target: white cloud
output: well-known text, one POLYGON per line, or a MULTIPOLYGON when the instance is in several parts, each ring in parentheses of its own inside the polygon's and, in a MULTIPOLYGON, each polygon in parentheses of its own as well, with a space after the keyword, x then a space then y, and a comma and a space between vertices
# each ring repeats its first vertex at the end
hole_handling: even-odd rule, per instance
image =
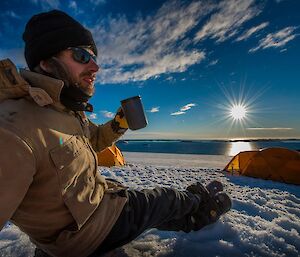
POLYGON ((157 106, 159 107, 152 107, 151 110, 147 111, 151 113, 159 112, 159 108, 161 107, 157 106))
POLYGON ((241 25, 259 14, 261 11, 255 4, 255 0, 227 0, 219 3, 217 7, 217 12, 215 12, 201 29, 197 33, 195 37, 195 42, 209 38, 215 39, 219 42, 222 42, 232 37, 237 34, 241 25))
POLYGON ((97 6, 98 5, 107 3, 106 2, 106 0, 90 0, 90 3, 97 6))
POLYGON ((186 111, 190 110, 191 108, 197 105, 198 104, 192 103, 190 103, 186 105, 182 107, 181 107, 179 111, 171 113, 170 115, 175 116, 179 115, 186 114, 186 111))
POLYGON ((85 13, 84 12, 83 10, 79 8, 77 2, 75 1, 70 1, 68 7, 73 11, 75 16, 81 14, 85 13))
POLYGON ((101 111, 101 112, 105 118, 114 118, 115 114, 115 113, 104 110, 105 111, 101 111))
POLYGON ((272 127, 266 128, 258 127, 254 127, 252 128, 247 128, 247 130, 261 130, 259 131, 268 130, 279 130, 277 131, 282 130, 293 130, 293 128, 285 127, 272 127))
POLYGON ((186 34, 198 24, 200 19, 212 10, 211 4, 199 2, 199 1, 186 4, 179 1, 169 1, 162 6, 154 16, 138 17, 134 21, 130 21, 124 16, 102 20, 93 29, 93 34, 99 47, 100 57, 102 65, 102 71, 99 76, 99 82, 104 83, 125 83, 131 81, 143 81, 152 78, 156 78, 163 74, 175 72, 185 72, 190 66, 200 62, 205 58, 205 51, 192 48, 192 43, 186 34))
POLYGON ((187 112, 179 111, 178 112, 174 112, 169 115, 175 116, 184 114, 187 112))
POLYGON ((236 39, 236 41, 240 41, 248 39, 250 36, 261 30, 269 25, 269 22, 264 22, 257 26, 251 28, 245 32, 236 39))
POLYGON ((5 12, 0 15, 1 16, 6 16, 17 19, 21 19, 21 16, 17 15, 14 11, 9 10, 5 12))
POLYGON ((191 104, 188 104, 180 108, 180 111, 186 111, 192 108, 193 107, 197 105, 193 103, 189 103, 191 104))
POLYGON ((213 60, 209 62, 208 66, 212 66, 216 65, 219 61, 218 59, 214 60, 213 60))
POLYGON ((89 116, 89 118, 93 120, 96 119, 97 119, 97 114, 95 113, 91 113, 89 116))
POLYGON ((78 7, 76 2, 74 1, 70 1, 69 5, 69 9, 70 8, 76 11, 78 7))
POLYGON ((48 10, 49 8, 54 9, 58 9, 60 5, 60 1, 58 0, 45 0, 41 1, 37 0, 29 0, 33 3, 37 5, 41 5, 42 9, 44 10, 48 10))
POLYGON ((260 49, 264 49, 273 47, 276 48, 281 47, 285 45, 290 41, 294 39, 298 34, 293 34, 294 30, 295 32, 296 27, 287 27, 285 28, 280 30, 274 33, 270 33, 264 38, 259 41, 259 45, 256 47, 250 49, 249 52, 254 52, 260 49))
POLYGON ((166 79, 166 81, 172 82, 171 83, 176 81, 174 77, 173 76, 168 76, 166 79))
MULTIPOLYGON (((264 5, 258 3, 254 0, 193 1, 170 0, 165 2, 158 11, 151 16, 139 16, 131 17, 130 21, 126 16, 110 17, 103 19, 99 19, 98 23, 92 29, 96 42, 99 47, 99 60, 102 65, 102 70, 98 78, 97 82, 104 83, 117 83, 140 82, 153 78, 158 78, 160 75, 178 72, 183 72, 193 65, 199 63, 206 58, 206 50, 194 44, 198 42, 209 38, 219 43, 236 36, 240 31, 242 26, 247 22, 260 14, 264 5)), ((239 39, 249 37, 268 24, 266 22, 244 33, 239 39)), ((217 60, 213 60, 209 65, 215 65, 217 60)))

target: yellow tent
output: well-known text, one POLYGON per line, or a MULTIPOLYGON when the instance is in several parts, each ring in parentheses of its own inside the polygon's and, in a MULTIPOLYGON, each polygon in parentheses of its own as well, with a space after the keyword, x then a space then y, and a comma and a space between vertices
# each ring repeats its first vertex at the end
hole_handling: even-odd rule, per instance
POLYGON ((287 183, 296 184, 300 185, 300 154, 299 152, 283 148, 266 148, 266 149, 255 151, 249 151, 241 152, 232 158, 232 159, 227 165, 224 170, 234 174, 242 175, 259 178, 272 180, 287 183))
POLYGON ((98 161, 98 165, 101 166, 111 167, 114 166, 121 166, 125 165, 125 162, 124 157, 120 150, 117 146, 113 145, 110 147, 108 147, 103 150, 104 151, 98 152, 97 153, 98 161))

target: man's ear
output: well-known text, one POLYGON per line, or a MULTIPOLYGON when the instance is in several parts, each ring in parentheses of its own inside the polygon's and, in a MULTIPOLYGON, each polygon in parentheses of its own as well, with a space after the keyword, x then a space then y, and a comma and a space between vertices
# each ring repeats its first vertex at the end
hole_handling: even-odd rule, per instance
POLYGON ((49 64, 47 60, 41 60, 39 64, 41 69, 46 72, 49 73, 51 73, 51 69, 49 64))

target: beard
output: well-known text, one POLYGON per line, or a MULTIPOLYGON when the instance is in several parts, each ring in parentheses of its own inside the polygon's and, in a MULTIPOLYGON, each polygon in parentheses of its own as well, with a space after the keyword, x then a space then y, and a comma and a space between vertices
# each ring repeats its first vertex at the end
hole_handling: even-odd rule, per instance
POLYGON ((95 89, 94 85, 91 85, 87 86, 80 82, 80 78, 87 77, 85 76, 92 77, 93 75, 90 71, 83 72, 79 74, 79 80, 76 80, 72 75, 70 71, 67 66, 56 57, 51 57, 53 58, 48 59, 48 64, 51 71, 52 72, 48 74, 52 77, 59 79, 63 81, 65 86, 70 87, 72 87, 71 86, 80 88, 83 92, 89 96, 93 95, 95 91, 95 89))
MULTIPOLYGON (((82 82, 78 82, 74 84, 76 85, 84 92, 88 95, 91 96, 93 95, 95 91, 95 87, 94 84, 90 84, 87 86, 81 83, 82 82)), ((80 79, 86 77, 93 77, 93 73, 92 73, 88 71, 84 72, 83 72, 79 74, 79 77, 80 79)))

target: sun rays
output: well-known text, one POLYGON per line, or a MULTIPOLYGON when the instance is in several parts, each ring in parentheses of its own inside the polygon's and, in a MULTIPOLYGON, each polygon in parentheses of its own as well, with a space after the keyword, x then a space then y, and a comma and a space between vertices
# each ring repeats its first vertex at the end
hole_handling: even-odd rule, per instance
POLYGON ((247 128, 252 126, 259 127, 263 125, 258 123, 258 118, 263 110, 261 104, 257 100, 268 90, 267 85, 262 86, 259 90, 254 90, 254 86, 243 81, 238 84, 234 83, 222 84, 218 83, 219 88, 223 93, 220 95, 215 95, 213 103, 209 103, 217 109, 214 114, 214 120, 210 126, 217 127, 226 127, 222 133, 222 135, 224 131, 225 138, 239 138, 241 139, 250 137, 249 132, 247 128))

